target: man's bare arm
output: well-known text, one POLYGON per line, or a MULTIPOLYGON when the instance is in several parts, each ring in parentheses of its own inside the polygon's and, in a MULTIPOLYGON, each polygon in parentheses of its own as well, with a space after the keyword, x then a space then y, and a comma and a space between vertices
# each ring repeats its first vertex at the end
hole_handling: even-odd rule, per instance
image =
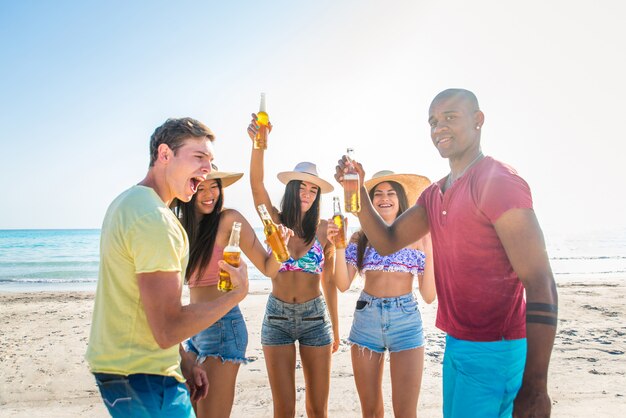
POLYGON ((141 300, 153 335, 158 345, 163 349, 171 347, 209 327, 233 308, 247 295, 248 289, 247 267, 243 260, 239 268, 235 268, 220 260, 219 265, 231 274, 231 279, 236 289, 213 301, 182 306, 181 302, 182 282, 179 272, 164 272, 142 273, 137 275, 141 300))
POLYGON ((550 399, 547 392, 547 373, 556 331, 558 301, 556 287, 545 247, 544 238, 534 212, 529 209, 512 209, 503 214, 495 223, 496 231, 502 243, 513 268, 525 287, 527 304, 527 356, 522 385, 514 404, 514 415, 522 417, 538 416, 537 417, 549 416, 551 407, 550 399))
MULTIPOLYGON (((359 222, 369 241, 380 255, 389 255, 417 241, 429 232, 428 218, 425 209, 417 205, 410 208, 394 221, 392 225, 387 225, 374 209, 366 189, 363 185, 365 174, 361 164, 353 160, 353 163, 361 180, 360 196, 361 200, 361 210, 358 214, 359 222)), ((347 164, 347 159, 345 155, 337 164, 335 176, 336 181, 342 183, 344 174, 347 164)))

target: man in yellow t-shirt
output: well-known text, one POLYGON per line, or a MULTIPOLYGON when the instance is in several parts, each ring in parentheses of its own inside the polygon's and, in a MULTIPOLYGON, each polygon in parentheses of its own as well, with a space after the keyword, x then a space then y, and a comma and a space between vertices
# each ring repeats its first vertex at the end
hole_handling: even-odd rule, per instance
POLYGON ((174 198, 188 202, 211 170, 213 134, 205 125, 191 118, 169 119, 156 129, 150 140, 150 166, 146 177, 138 184, 125 191, 112 202, 106 213, 101 232, 99 276, 89 343, 86 358, 95 378, 106 406, 113 417, 194 417, 189 391, 185 385, 185 376, 193 397, 206 395, 206 376, 201 368, 194 368, 191 361, 181 367, 179 343, 207 328, 233 308, 246 296, 248 289, 247 267, 244 262, 236 269, 220 260, 220 267, 229 272, 236 288, 215 301, 182 306, 181 301, 183 278, 188 256, 188 239, 185 231, 169 207, 174 198))

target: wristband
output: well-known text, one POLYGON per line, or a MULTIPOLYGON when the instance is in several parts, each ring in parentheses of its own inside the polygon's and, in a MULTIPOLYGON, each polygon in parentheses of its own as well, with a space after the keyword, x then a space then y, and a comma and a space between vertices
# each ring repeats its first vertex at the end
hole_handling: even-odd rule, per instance
POLYGON ((557 327, 557 317, 538 315, 528 315, 527 313, 526 318, 526 323, 537 323, 549 325, 557 327))
POLYGON ((526 304, 526 311, 537 311, 553 313, 558 313, 558 306, 553 304, 543 303, 530 302, 526 304))

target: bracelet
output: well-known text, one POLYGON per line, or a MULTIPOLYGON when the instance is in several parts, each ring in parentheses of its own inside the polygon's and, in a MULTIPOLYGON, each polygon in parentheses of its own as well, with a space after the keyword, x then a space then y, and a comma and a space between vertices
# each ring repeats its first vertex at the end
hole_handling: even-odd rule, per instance
POLYGON ((555 326, 556 328, 557 324, 557 318, 552 316, 534 315, 528 315, 527 313, 526 318, 526 323, 537 323, 555 326))
POLYGON ((526 308, 527 312, 530 311, 537 311, 553 313, 558 313, 558 306, 554 304, 542 303, 530 302, 526 304, 526 308))

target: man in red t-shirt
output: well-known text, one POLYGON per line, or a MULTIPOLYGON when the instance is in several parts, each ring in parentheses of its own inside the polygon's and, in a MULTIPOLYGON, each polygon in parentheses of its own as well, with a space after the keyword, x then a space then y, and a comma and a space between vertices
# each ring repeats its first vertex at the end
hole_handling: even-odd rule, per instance
MULTIPOLYGON (((380 254, 390 254, 414 242, 430 231, 432 237, 437 294, 439 301, 436 326, 447 333, 443 372, 444 417, 549 416, 551 404, 547 391, 547 372, 556 330, 557 316, 557 293, 541 230, 532 207, 532 198, 528 185, 511 167, 481 153, 480 135, 484 117, 472 92, 460 89, 448 89, 438 94, 431 103, 429 114, 432 141, 442 157, 449 159, 450 173, 424 191, 415 205, 390 225, 386 225, 376 214, 365 189, 361 187, 362 210, 358 215, 362 227, 371 243, 380 254)), ((345 156, 338 164, 335 177, 341 183, 347 160, 345 156)), ((360 163, 354 163, 363 182, 364 172, 360 163)))

